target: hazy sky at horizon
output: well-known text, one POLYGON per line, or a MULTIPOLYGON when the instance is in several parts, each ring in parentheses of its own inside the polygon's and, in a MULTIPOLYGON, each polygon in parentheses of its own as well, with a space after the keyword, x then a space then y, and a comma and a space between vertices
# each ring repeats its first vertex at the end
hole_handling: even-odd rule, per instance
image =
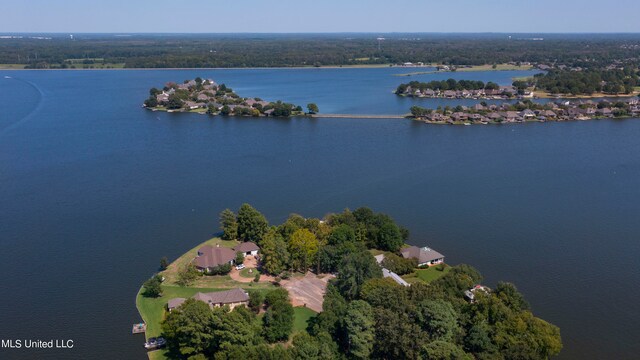
POLYGON ((513 0, 463 0, 443 1, 321 0, 235 0, 227 1, 205 0, 34 0, 14 1, 2 0, 0 16, 0 33, 21 32, 159 32, 163 33, 278 32, 640 32, 640 23, 637 19, 640 12, 640 0, 618 0, 611 2, 588 0, 538 0, 534 2, 513 0))

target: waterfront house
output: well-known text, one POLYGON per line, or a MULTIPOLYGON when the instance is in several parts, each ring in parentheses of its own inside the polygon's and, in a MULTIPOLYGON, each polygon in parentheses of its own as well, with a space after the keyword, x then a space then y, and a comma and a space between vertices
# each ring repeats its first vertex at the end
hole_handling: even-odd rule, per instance
POLYGON ((167 93, 163 92, 163 93, 156 95, 156 99, 158 103, 163 103, 168 102, 169 98, 169 96, 167 93))
POLYGON ((601 116, 610 117, 612 114, 612 112, 610 108, 601 108, 603 109, 598 109, 596 110, 596 114, 601 116))
POLYGON ((518 113, 514 111, 507 111, 505 114, 505 118, 507 122, 513 122, 521 120, 521 119, 518 113))
POLYGON ((412 258, 416 258, 418 261, 418 266, 430 265, 428 266, 444 263, 444 256, 438 252, 428 247, 424 247, 420 248, 415 246, 411 246, 401 250, 401 255, 407 259, 412 258))
POLYGON ((493 121, 496 121, 502 118, 502 117, 499 113, 495 112, 492 112, 488 114, 487 117, 488 118, 493 121))
POLYGON ((244 242, 240 244, 233 248, 234 251, 243 253, 244 256, 254 256, 258 255, 259 249, 259 248, 255 243, 251 242, 244 242))
POLYGON ((448 90, 443 92, 443 96, 446 98, 455 98, 456 96, 456 92, 454 91, 448 90))
POLYGON ((532 119, 536 117, 536 115, 533 111, 529 109, 525 109, 525 110, 521 112, 521 116, 525 119, 532 119))
MULTIPOLYGON (((239 288, 236 288, 231 290, 205 293, 197 292, 192 298, 196 300, 204 302, 209 305, 212 309, 216 307, 229 306, 231 310, 237 306, 243 305, 247 306, 249 301, 249 296, 247 292, 239 288)), ((169 300, 167 306, 168 310, 171 311, 184 303, 187 300, 183 298, 175 298, 169 300)))
POLYGON ((204 105, 200 103, 198 103, 191 101, 186 101, 185 103, 185 107, 191 110, 197 109, 201 107, 204 107, 204 105))
POLYGON ((456 112, 452 114, 451 117, 454 121, 464 121, 468 119, 468 114, 461 112, 456 112))
POLYGON ((218 246, 214 247, 209 245, 206 245, 198 249, 197 255, 193 262, 197 269, 201 271, 210 271, 215 268, 222 265, 228 264, 232 265, 235 259, 236 253, 233 249, 218 246))
POLYGON ((429 97, 433 97, 437 94, 431 89, 427 89, 423 91, 424 96, 429 97))

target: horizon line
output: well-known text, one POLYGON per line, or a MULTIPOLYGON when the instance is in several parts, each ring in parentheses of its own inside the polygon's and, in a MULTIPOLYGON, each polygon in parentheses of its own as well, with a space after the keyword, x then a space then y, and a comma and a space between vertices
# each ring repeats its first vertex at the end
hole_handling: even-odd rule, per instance
POLYGON ((392 31, 341 31, 319 32, 155 32, 153 31, 149 32, 145 31, 139 32, 98 32, 84 31, 80 32, 66 31, 40 31, 36 32, 26 31, 0 31, 0 34, 101 34, 108 35, 112 34, 121 35, 163 35, 167 34, 176 35, 217 35, 222 34, 226 35, 233 34, 245 34, 249 35, 258 34, 268 35, 277 34, 306 34, 311 35, 315 34, 319 35, 328 34, 502 34, 506 35, 513 34, 547 34, 552 35, 575 34, 582 34, 586 35, 595 34, 605 34, 609 35, 618 34, 640 34, 640 31, 635 32, 623 31, 573 31, 555 32, 543 31, 537 32, 525 31, 507 32, 479 31, 475 32, 471 31, 418 31, 414 32, 392 31))

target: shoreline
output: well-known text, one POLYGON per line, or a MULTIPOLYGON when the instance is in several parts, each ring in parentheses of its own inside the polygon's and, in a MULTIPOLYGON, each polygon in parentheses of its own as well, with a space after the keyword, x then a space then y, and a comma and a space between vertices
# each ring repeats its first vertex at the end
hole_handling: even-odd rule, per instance
POLYGON ((542 120, 536 119, 520 121, 504 121, 500 122, 496 121, 483 122, 443 121, 435 121, 408 116, 407 119, 432 125, 451 125, 456 126, 463 125, 467 126, 474 125, 510 125, 514 124, 537 123, 552 123, 575 122, 581 121, 604 120, 617 120, 638 119, 640 118, 628 115, 627 116, 615 117, 604 117, 600 116, 598 117, 584 118, 562 119, 552 119, 542 120))
POLYGON ((348 65, 329 65, 316 67, 312 65, 306 66, 292 66, 288 67, 284 66, 280 67, 209 67, 187 68, 78 68, 72 69, 68 68, 64 69, 61 68, 45 69, 9 68, 2 67, 0 63, 0 71, 82 71, 88 71, 97 70, 102 71, 151 70, 256 70, 263 69, 267 70, 280 69, 344 69, 342 68, 350 69, 390 68, 402 68, 401 66, 397 66, 390 64, 378 64, 348 65))

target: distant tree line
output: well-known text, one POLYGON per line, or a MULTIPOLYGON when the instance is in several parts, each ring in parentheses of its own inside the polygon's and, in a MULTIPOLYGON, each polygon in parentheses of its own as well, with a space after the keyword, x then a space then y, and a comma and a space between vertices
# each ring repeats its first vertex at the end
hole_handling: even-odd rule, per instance
POLYGON ((98 58, 101 64, 123 64, 128 68, 194 68, 217 67, 269 67, 374 64, 418 62, 454 65, 472 65, 532 62, 584 67, 604 67, 618 61, 637 65, 640 57, 640 47, 629 45, 637 43, 640 38, 637 34, 595 35, 560 35, 544 34, 544 41, 511 40, 501 34, 475 34, 453 35, 423 34, 388 34, 379 49, 376 37, 357 34, 346 37, 340 34, 304 35, 286 34, 244 35, 137 35, 117 38, 112 35, 77 35, 74 40, 61 36, 53 36, 52 40, 16 39, 3 39, 0 43, 0 63, 11 64, 24 64, 31 68, 66 68, 76 66, 70 59, 88 64, 95 63, 98 58))

